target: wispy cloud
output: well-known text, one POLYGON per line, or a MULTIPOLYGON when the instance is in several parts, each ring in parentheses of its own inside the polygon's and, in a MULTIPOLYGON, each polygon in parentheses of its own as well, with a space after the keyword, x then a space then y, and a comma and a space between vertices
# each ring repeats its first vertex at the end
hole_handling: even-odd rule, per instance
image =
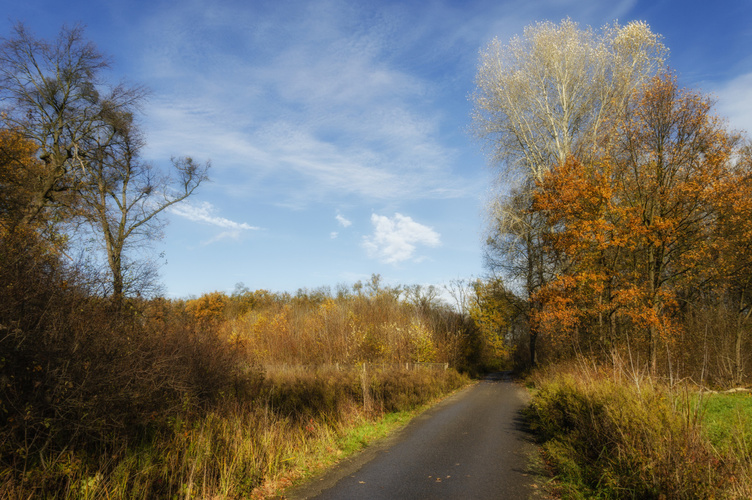
POLYGON ((214 226, 223 230, 203 244, 209 244, 227 238, 238 239, 243 231, 255 230, 259 230, 259 227, 249 225, 245 222, 241 223, 222 217, 216 215, 217 210, 210 202, 203 202, 197 205, 187 202, 183 202, 172 206, 169 210, 173 214, 187 219, 196 222, 207 225, 214 226))
POLYGON ((213 177, 219 186, 230 172, 236 182, 226 185, 229 192, 263 192, 284 205, 292 196, 297 204, 330 198, 332 194, 382 200, 446 198, 466 195, 470 184, 451 170, 458 152, 440 136, 443 119, 432 101, 438 97, 435 81, 413 68, 395 64, 395 53, 406 50, 397 38, 419 36, 415 30, 404 30, 406 21, 402 8, 356 9, 345 2, 334 0, 268 10, 260 22, 252 9, 233 9, 191 1, 178 11, 171 9, 150 18, 149 23, 160 26, 160 30, 143 30, 151 34, 142 68, 156 83, 155 98, 150 104, 149 122, 150 152, 159 159, 183 153, 212 159, 215 169, 213 177), (229 43, 237 50, 225 50, 229 43), (231 28, 242 24, 243 30, 231 28))
MULTIPOLYGON (((353 223, 351 221, 340 214, 336 214, 335 218, 339 226, 346 228, 350 227, 353 223)), ((333 230, 330 234, 330 239, 335 239, 339 236, 339 232, 333 230)))
POLYGON ((370 257, 376 258, 385 263, 395 264, 409 260, 415 260, 414 256, 419 245, 431 247, 436 247, 440 245, 440 235, 430 227, 426 226, 415 221, 410 217, 397 213, 391 218, 374 214, 370 217, 374 230, 372 235, 364 237, 363 245, 370 257))
POLYGON ((352 225, 352 222, 340 214, 337 214, 336 217, 335 217, 337 221, 341 226, 346 228, 352 225))
POLYGON ((735 78, 716 90, 716 94, 718 97, 717 107, 721 116, 728 118, 730 124, 733 129, 746 131, 748 134, 752 134, 752 73, 746 73, 735 78))

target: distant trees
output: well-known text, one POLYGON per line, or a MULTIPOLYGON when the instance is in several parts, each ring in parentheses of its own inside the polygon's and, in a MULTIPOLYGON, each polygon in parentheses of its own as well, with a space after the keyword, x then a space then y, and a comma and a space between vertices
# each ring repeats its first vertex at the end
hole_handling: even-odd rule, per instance
POLYGON ((492 358, 501 361, 509 358, 509 354, 514 320, 519 314, 518 307, 521 301, 505 288, 502 281, 497 279, 486 280, 477 280, 472 283, 472 299, 469 314, 478 328, 480 335, 491 354, 492 358))
POLYGON ((126 255, 128 249, 158 234, 160 226, 158 216, 165 208, 186 198, 207 178, 208 164, 201 165, 189 158, 173 159, 173 168, 176 178, 160 175, 140 157, 143 141, 135 119, 146 96, 144 87, 108 83, 102 74, 108 67, 108 59, 83 37, 83 28, 63 28, 55 41, 36 38, 21 24, 16 24, 11 36, 2 40, 0 47, 0 99, 4 107, 0 123, 5 134, 16 134, 33 147, 38 160, 18 166, 17 179, 22 179, 26 197, 22 207, 18 206, 14 224, 27 225, 38 219, 57 226, 66 221, 84 221, 99 237, 108 263, 111 296, 119 303, 124 294, 134 291, 138 276, 126 255))

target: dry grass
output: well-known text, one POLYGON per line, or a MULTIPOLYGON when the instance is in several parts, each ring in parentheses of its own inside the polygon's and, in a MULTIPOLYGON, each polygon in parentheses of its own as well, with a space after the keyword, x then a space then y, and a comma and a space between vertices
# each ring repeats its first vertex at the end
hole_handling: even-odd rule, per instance
POLYGON ((422 361, 451 361, 444 339, 455 338, 462 322, 434 321, 454 317, 440 306, 419 310, 389 292, 341 297, 299 295, 295 297, 256 292, 230 297, 214 293, 194 301, 128 300, 122 308, 92 294, 81 274, 64 268, 48 250, 25 236, 17 240, 0 238, 0 398, 0 497, 9 499, 48 498, 210 498, 264 497, 302 474, 326 456, 341 453, 339 439, 354 426, 382 417, 387 412, 410 410, 467 382, 455 370, 374 370, 367 363, 376 361, 389 364, 422 361), (264 374, 260 363, 269 361, 310 365, 358 365, 358 370, 308 370, 297 373, 264 374))
POLYGON ((737 448, 721 450, 713 445, 703 432, 703 413, 696 401, 696 388, 688 384, 667 385, 643 374, 631 373, 612 367, 601 369, 582 361, 568 366, 539 372, 534 375, 535 393, 530 409, 533 425, 541 438, 546 459, 560 479, 559 492, 563 498, 594 496, 605 498, 685 499, 706 498, 749 498, 752 492, 749 480, 752 467, 748 454, 737 448))
POLYGON ((453 371, 374 371, 367 376, 373 404, 366 406, 361 389, 361 373, 311 373, 307 376, 282 375, 263 383, 260 397, 247 403, 226 401, 201 414, 170 417, 161 429, 137 443, 131 443, 110 454, 88 454, 81 450, 60 455, 54 460, 50 454, 39 452, 48 459, 21 473, 5 472, 0 496, 7 498, 49 497, 54 498, 261 498, 274 495, 297 479, 346 455, 353 447, 342 438, 357 427, 384 417, 385 411, 400 412, 410 411, 464 384, 467 380, 453 371))

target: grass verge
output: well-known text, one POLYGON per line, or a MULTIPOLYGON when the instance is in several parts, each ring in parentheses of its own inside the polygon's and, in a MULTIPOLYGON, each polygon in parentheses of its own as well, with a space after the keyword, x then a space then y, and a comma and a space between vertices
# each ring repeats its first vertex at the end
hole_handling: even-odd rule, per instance
POLYGON ((541 371, 533 376, 535 390, 529 410, 532 427, 541 440, 544 458, 558 479, 554 494, 562 498, 686 499, 709 498, 752 498, 752 462, 750 458, 750 434, 746 399, 739 397, 733 401, 723 396, 698 398, 696 388, 688 385, 670 386, 648 377, 595 368, 580 364, 541 371))

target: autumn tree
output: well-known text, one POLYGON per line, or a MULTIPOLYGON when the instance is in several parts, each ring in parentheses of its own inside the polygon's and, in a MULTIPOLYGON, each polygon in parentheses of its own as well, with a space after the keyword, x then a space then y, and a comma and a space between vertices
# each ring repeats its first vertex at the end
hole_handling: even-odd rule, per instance
POLYGON ((584 163, 573 158, 546 175, 536 195, 534 210, 543 215, 552 229, 546 237, 553 250, 561 253, 562 268, 555 279, 537 294, 545 306, 540 316, 551 324, 550 332, 565 332, 566 326, 587 328, 598 333, 599 340, 614 340, 617 324, 629 326, 637 333, 643 332, 651 369, 656 370, 658 340, 670 340, 679 327, 676 314, 699 290, 722 279, 724 271, 713 263, 722 242, 718 237, 716 225, 722 214, 714 208, 728 196, 737 140, 711 112, 711 100, 698 93, 678 88, 674 75, 662 74, 652 79, 629 99, 623 113, 610 122, 603 140, 603 157, 584 163))
MULTIPOLYGON (((531 209, 533 191, 549 169, 564 162, 569 155, 587 156, 593 151, 605 119, 622 105, 631 90, 650 77, 663 63, 666 50, 646 24, 637 22, 623 26, 606 26, 599 32, 589 29, 582 30, 572 21, 564 20, 558 25, 546 21, 526 28, 522 37, 514 37, 506 46, 495 38, 481 54, 476 80, 477 89, 472 98, 474 131, 486 146, 492 164, 498 167, 499 182, 511 182, 515 190, 510 196, 509 185, 490 203, 489 251, 491 263, 519 259, 509 267, 522 271, 506 277, 524 282, 524 295, 530 299, 555 269, 541 267, 547 264, 541 245, 545 224, 531 209)), ((535 328, 531 328, 531 362, 535 365, 535 328)))
POLYGON ((479 329, 481 336, 493 359, 497 364, 509 357, 512 332, 514 320, 520 314, 519 301, 510 291, 506 290, 501 280, 497 279, 477 280, 472 283, 472 297, 470 303, 469 314, 479 329))
POLYGON ((489 233, 487 237, 484 256, 486 266, 496 275, 506 278, 520 296, 526 298, 526 306, 523 313, 530 325, 528 346, 530 362, 534 367, 537 363, 537 352, 538 328, 533 320, 541 306, 535 293, 551 279, 556 268, 556 264, 544 247, 544 239, 548 229, 545 218, 531 209, 533 191, 527 188, 513 188, 507 195, 492 201, 490 211, 489 233))
POLYGON ((205 294, 198 298, 190 300, 186 303, 185 309, 195 320, 199 325, 204 326, 216 324, 223 318, 229 302, 227 295, 221 292, 214 292, 205 294))
POLYGON ((34 183, 43 169, 42 162, 35 156, 36 150, 35 144, 25 138, 20 132, 9 129, 0 129, 0 225, 4 233, 12 231, 27 215, 27 208, 30 203, 35 191, 34 183))
POLYGON ((646 306, 651 317, 648 329, 651 367, 655 370, 658 336, 664 325, 665 312, 674 302, 680 289, 688 293, 713 278, 706 275, 708 260, 715 251, 711 229, 718 214, 711 209, 716 199, 725 196, 725 184, 735 149, 737 138, 726 132, 723 122, 711 113, 712 102, 701 94, 679 88, 673 75, 663 75, 654 79, 628 107, 620 130, 615 135, 614 161, 617 165, 619 191, 631 210, 632 241, 637 240, 635 270, 646 278, 646 306))
POLYGON ((752 324, 752 146, 745 144, 737 151, 728 173, 723 180, 725 184, 722 196, 715 197, 713 209, 717 215, 712 233, 716 243, 714 255, 709 265, 720 278, 713 295, 720 309, 729 311, 731 320, 726 333, 731 336, 733 349, 726 358, 730 360, 730 368, 734 382, 738 384, 742 384, 745 374, 745 359, 749 357, 750 350, 749 346, 752 324))

